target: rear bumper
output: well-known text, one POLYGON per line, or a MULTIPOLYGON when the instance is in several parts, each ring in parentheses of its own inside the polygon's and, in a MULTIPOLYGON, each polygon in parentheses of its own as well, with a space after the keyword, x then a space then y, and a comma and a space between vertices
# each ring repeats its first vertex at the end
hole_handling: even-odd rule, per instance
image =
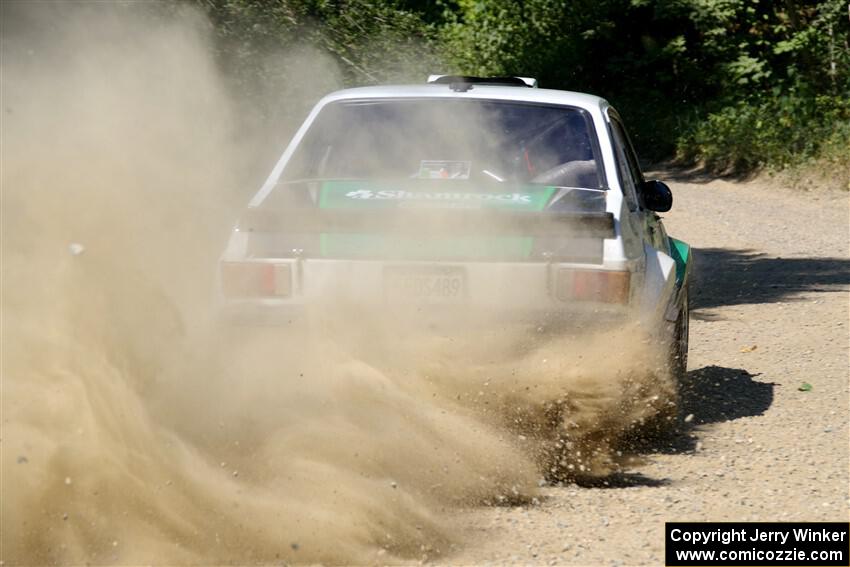
POLYGON ((591 301, 570 302, 558 288, 560 275, 566 270, 622 273, 634 268, 622 262, 615 265, 583 264, 556 262, 462 262, 342 260, 293 258, 295 259, 256 259, 248 262, 275 265, 279 274, 286 274, 286 284, 271 287, 286 290, 282 294, 240 299, 227 299, 230 304, 248 303, 270 307, 292 304, 322 304, 333 301, 372 305, 386 305, 390 294, 388 274, 411 273, 454 274, 463 281, 458 293, 444 301, 440 297, 426 300, 428 305, 450 303, 473 309, 545 312, 549 311, 616 312, 627 311, 638 296, 633 288, 617 302, 591 301))
POLYGON ((589 328, 598 329, 614 328, 625 324, 629 319, 628 310, 595 310, 562 308, 545 310, 508 308, 495 309, 484 309, 466 305, 441 306, 429 305, 356 304, 341 302, 316 303, 228 302, 219 311, 222 322, 235 325, 297 327, 317 321, 334 318, 349 322, 360 321, 363 325, 376 324, 405 328, 449 329, 470 331, 479 328, 491 329, 495 327, 528 328, 538 331, 567 332, 589 328))
POLYGON ((351 319, 410 327, 445 328, 449 329, 503 326, 529 326, 551 329, 573 329, 617 326, 628 320, 633 313, 634 301, 618 303, 558 299, 557 279, 564 268, 603 270, 599 265, 532 262, 401 262, 297 259, 274 261, 278 265, 287 264, 289 269, 281 272, 291 274, 291 282, 281 287, 288 290, 286 296, 223 300, 221 314, 226 321, 237 324, 288 326, 323 318, 351 319), (389 291, 387 275, 399 271, 446 273, 461 275, 463 284, 458 294, 446 301, 430 299, 425 301, 397 296, 389 291))

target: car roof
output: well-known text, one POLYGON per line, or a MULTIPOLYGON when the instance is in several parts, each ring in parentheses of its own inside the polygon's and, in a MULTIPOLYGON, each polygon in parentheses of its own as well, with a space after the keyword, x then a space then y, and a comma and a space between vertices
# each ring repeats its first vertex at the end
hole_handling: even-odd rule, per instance
POLYGON ((568 91, 511 86, 500 86, 476 84, 461 92, 454 90, 448 84, 424 84, 422 85, 390 85, 352 88, 333 92, 323 98, 320 105, 338 101, 391 98, 443 98, 459 100, 470 99, 504 100, 573 106, 590 110, 608 107, 608 102, 603 98, 588 94, 568 91))

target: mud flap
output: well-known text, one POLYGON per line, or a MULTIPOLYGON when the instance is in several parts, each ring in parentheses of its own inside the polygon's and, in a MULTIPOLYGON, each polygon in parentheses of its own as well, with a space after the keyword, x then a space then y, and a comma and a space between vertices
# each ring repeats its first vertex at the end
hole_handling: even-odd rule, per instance
POLYGON ((681 288, 687 279, 690 266, 689 262, 690 258, 690 244, 668 236, 672 256, 675 262, 676 268, 676 283, 677 287, 681 288))
POLYGON ((688 295, 682 291, 687 290, 687 286, 690 270, 690 246, 685 242, 673 238, 669 238, 671 255, 675 262, 676 270, 676 276, 675 281, 676 287, 674 300, 670 303, 665 317, 667 321, 674 322, 678 319, 682 306, 682 298, 688 295))
POLYGON ((641 311, 641 322, 650 329, 662 327, 663 320, 668 319, 669 308, 671 304, 675 305, 676 291, 676 262, 672 257, 645 244, 646 269, 641 311))

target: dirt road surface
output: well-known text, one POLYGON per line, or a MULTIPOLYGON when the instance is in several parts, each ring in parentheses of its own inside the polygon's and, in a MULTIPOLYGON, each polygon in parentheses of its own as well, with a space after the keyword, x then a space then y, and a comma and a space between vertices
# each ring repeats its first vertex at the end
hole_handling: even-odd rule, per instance
POLYGON ((682 432, 666 441, 646 447, 640 463, 604 487, 546 487, 538 505, 470 511, 467 523, 472 543, 448 561, 459 564, 624 565, 663 565, 664 521, 847 521, 850 508, 848 450, 848 285, 850 281, 848 250, 848 194, 842 193, 793 192, 767 180, 745 183, 667 176, 674 193, 674 209, 663 217, 669 233, 690 242, 696 248, 697 274, 693 289, 689 371, 681 405, 682 432))

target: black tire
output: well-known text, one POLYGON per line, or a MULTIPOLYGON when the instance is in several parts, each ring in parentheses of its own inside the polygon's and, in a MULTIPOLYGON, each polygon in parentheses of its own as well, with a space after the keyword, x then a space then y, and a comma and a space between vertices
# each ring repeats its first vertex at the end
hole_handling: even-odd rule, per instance
POLYGON ((665 381, 665 384, 659 384, 659 397, 656 414, 639 427, 634 437, 643 441, 667 437, 672 434, 678 429, 679 423, 678 407, 681 388, 685 378, 687 370, 688 338, 689 334, 689 304, 688 291, 685 287, 682 291, 681 307, 672 331, 666 357, 666 376, 659 376, 658 379, 665 381))
POLYGON ((682 290, 681 306, 675 324, 671 341, 668 362, 672 391, 658 415, 656 421, 659 433, 670 433, 678 427, 678 408, 681 389, 684 383, 687 373, 689 330, 689 299, 687 285, 682 290))
POLYGON ((687 286, 682 291, 682 304, 675 324, 675 328, 671 346, 670 361, 672 377, 677 385, 681 385, 687 374, 688 345, 689 337, 689 299, 687 286))

